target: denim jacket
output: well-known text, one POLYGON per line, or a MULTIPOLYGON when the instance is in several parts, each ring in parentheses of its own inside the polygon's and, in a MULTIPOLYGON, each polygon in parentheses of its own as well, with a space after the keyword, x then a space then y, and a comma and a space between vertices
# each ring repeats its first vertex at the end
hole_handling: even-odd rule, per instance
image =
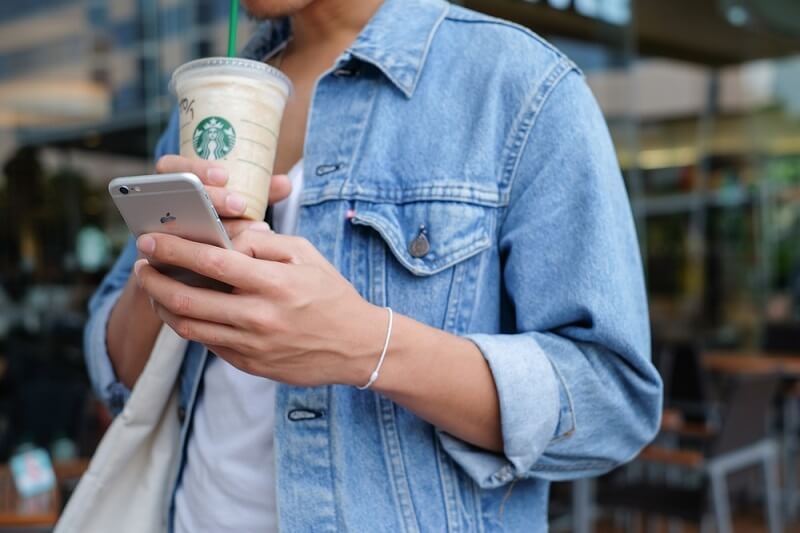
MULTIPOLYGON (((649 359, 648 313, 638 246, 627 196, 604 119, 580 72, 565 56, 527 29, 436 0, 387 0, 355 41, 317 82, 311 107, 304 152, 304 183, 298 229, 368 300, 475 342, 492 371, 499 398, 504 453, 491 453, 442 432, 383 396, 343 385, 306 388, 279 385, 276 400, 275 452, 279 518, 282 531, 418 532, 546 531, 548 482, 600 474, 635 456, 660 426, 661 382, 649 359)), ((131 242, 94 296, 86 336, 88 367, 98 394, 118 412, 129 392, 117 381, 106 352, 105 332, 109 314, 131 272, 136 252, 131 242)), ((185 355, 180 381, 184 452, 208 351, 193 343, 185 355)), ((263 24, 243 55, 261 59, 286 40, 291 28, 283 21, 263 24)), ((179 151, 175 117, 158 146, 158 155, 179 151)))

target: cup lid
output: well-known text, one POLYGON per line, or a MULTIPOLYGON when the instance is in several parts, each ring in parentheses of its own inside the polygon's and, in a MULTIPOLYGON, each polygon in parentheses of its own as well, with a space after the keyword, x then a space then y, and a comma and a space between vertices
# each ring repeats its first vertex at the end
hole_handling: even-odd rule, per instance
POLYGON ((175 93, 177 80, 182 79, 187 80, 197 76, 208 75, 208 70, 214 70, 215 74, 241 76, 248 77, 256 81, 261 81, 268 78, 284 85, 288 96, 293 92, 292 84, 288 77, 279 70, 263 62, 235 57, 211 57, 194 60, 179 66, 173 73, 169 86, 170 91, 175 93))

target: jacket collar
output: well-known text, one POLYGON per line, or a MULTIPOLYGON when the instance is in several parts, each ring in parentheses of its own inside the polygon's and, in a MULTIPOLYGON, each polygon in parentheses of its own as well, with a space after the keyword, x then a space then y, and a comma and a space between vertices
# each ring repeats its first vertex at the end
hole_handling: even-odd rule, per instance
MULTIPOLYGON (((450 7, 444 0, 385 0, 361 33, 338 61, 337 67, 343 65, 352 57, 373 65, 408 98, 412 97, 425 63, 434 35, 450 7)), ((291 28, 287 18, 262 23, 242 53, 245 57, 260 60, 270 56, 283 46, 291 34, 291 28)))

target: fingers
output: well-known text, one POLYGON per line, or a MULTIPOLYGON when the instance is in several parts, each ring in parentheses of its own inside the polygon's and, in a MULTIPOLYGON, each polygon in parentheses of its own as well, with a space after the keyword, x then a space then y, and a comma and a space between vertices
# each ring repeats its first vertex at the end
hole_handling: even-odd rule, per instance
POLYGON ((156 312, 161 307, 176 316, 219 323, 234 326, 244 325, 247 318, 243 310, 247 307, 242 305, 241 298, 246 296, 233 297, 229 294, 208 289, 191 287, 160 273, 145 260, 138 260, 134 267, 137 283, 151 298, 156 306, 156 312))
POLYGON ((291 182, 287 175, 278 174, 273 176, 270 182, 269 201, 270 205, 274 204, 283 200, 290 195, 292 188, 291 182))
MULTIPOLYGON (((229 172, 219 162, 194 159, 176 155, 167 155, 160 158, 156 164, 156 172, 161 173, 171 173, 190 172, 198 176, 205 186, 212 202, 220 217, 229 218, 240 217, 246 210, 246 199, 242 196, 225 188, 229 180, 229 172)), ((270 182, 269 203, 274 204, 288 197, 292 189, 291 183, 287 175, 274 175, 270 182)))
POLYGON ((271 232, 272 230, 266 222, 254 222, 251 220, 236 218, 230 219, 222 219, 223 224, 230 238, 233 240, 240 234, 250 229, 261 232, 271 232))
POLYGON ((176 155, 165 155, 159 159, 155 166, 158 173, 171 173, 190 172, 198 176, 205 185, 217 187, 224 187, 228 181, 228 172, 221 164, 217 162, 198 159, 192 159, 176 155))
POLYGON ((305 239, 297 237, 281 235, 268 231, 264 231, 257 227, 251 227, 246 231, 238 234, 232 241, 234 249, 245 255, 258 259, 281 263, 299 264, 312 262, 317 253, 315 248, 305 239))
POLYGON ((205 321, 176 315, 160 305, 155 305, 156 311, 163 322, 171 327, 180 337, 206 345, 236 346, 240 344, 242 333, 238 329, 228 325, 205 321))
MULTIPOLYGON (((138 249, 145 257, 156 262, 182 267, 202 275, 225 283, 246 292, 274 292, 280 285, 283 275, 282 264, 266 261, 256 261, 251 257, 238 252, 191 241, 172 235, 152 233, 140 236, 137 242, 138 249)), ((244 233, 259 233, 263 235, 272 235, 255 231, 245 231, 244 233)))
POLYGON ((246 210, 246 199, 238 194, 225 188, 229 178, 228 171, 217 162, 186 158, 178 155, 167 155, 160 158, 156 164, 156 170, 160 173, 171 173, 190 172, 196 175, 206 187, 207 192, 210 199, 220 217, 231 218, 240 217, 246 210))
POLYGON ((221 187, 206 186, 206 190, 211 201, 218 215, 222 218, 238 218, 243 214, 246 208, 246 200, 240 195, 221 187))

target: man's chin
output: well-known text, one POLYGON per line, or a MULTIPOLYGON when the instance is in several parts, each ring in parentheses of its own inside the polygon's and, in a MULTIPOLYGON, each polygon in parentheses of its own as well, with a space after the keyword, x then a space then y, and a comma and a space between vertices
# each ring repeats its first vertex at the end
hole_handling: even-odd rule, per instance
POLYGON ((242 5, 249 16, 257 20, 262 20, 279 18, 293 15, 315 0, 242 0, 242 5))

